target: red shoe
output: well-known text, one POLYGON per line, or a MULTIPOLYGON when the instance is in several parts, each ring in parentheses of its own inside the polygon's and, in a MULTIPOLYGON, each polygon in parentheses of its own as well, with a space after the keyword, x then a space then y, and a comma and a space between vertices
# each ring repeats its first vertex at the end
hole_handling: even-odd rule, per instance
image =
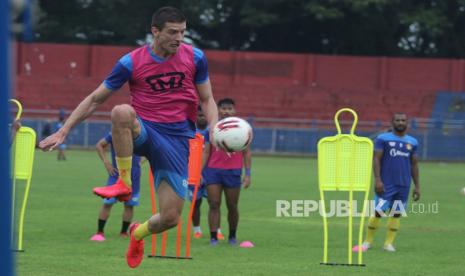
POLYGON ((139 223, 132 223, 130 227, 130 241, 128 249, 126 255, 127 263, 129 267, 134 268, 138 266, 141 262, 143 258, 144 250, 144 240, 138 240, 140 241, 135 240, 133 232, 139 225, 139 223))
POLYGON ((95 194, 101 197, 106 198, 119 197, 123 197, 129 195, 130 197, 131 193, 131 188, 126 186, 120 177, 116 183, 110 186, 98 187, 94 188, 93 191, 95 194))

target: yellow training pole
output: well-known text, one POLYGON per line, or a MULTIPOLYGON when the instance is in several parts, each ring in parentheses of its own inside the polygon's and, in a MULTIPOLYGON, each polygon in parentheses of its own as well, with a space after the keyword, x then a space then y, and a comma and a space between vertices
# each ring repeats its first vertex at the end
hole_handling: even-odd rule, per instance
POLYGON ((322 219, 323 217, 324 239, 323 259, 323 263, 328 263, 328 228, 325 204, 324 195, 323 189, 320 189, 321 206, 319 207, 323 209, 322 219))
POLYGON ((23 236, 24 220, 28 197, 30 189, 34 156, 35 151, 36 135, 33 129, 28 127, 21 127, 18 131, 16 135, 15 144, 15 161, 14 165, 15 169, 14 178, 20 180, 26 180, 26 185, 20 215, 18 231, 18 250, 21 251, 23 250, 22 246, 23 236))
MULTIPOLYGON (((11 246, 14 247, 14 240, 15 218, 16 209, 15 211, 16 204, 15 199, 16 190, 15 165, 14 167, 15 161, 15 147, 16 135, 11 142, 13 146, 12 161, 13 168, 12 175, 12 187, 11 192, 12 192, 11 196, 12 200, 11 217, 11 237, 10 235, 11 242, 11 246)), ((13 99, 8 100, 13 103, 17 106, 17 112, 15 117, 15 121, 16 121, 20 120, 22 113, 22 106, 20 102, 18 100, 14 99, 13 99)))
MULTIPOLYGON (((20 127, 16 134, 14 139, 13 170, 13 191, 15 191, 16 179, 26 181, 26 185, 23 199, 21 207, 18 229, 18 251, 23 251, 23 237, 24 221, 31 181, 36 139, 36 133, 32 128, 26 127, 20 127)), ((22 112, 22 107, 18 100, 11 99, 10 101, 14 103, 18 106, 18 111, 15 120, 19 120, 22 112)), ((13 198, 16 196, 13 193, 13 198)), ((15 206, 13 205, 13 211, 15 206)))
POLYGON ((17 105, 18 110, 16 115, 15 120, 19 120, 22 114, 22 106, 20 102, 18 100, 14 99, 10 99, 10 102, 12 102, 17 105))

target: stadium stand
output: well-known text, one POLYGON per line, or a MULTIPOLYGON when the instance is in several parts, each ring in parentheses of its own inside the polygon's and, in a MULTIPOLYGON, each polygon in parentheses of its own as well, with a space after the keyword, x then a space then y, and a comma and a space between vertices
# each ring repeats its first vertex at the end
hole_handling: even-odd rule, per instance
MULTIPOLYGON (((434 59, 408 59, 377 57, 357 57, 287 54, 214 51, 206 51, 209 59, 210 72, 216 98, 233 97, 237 102, 242 117, 310 119, 331 119, 338 108, 350 107, 358 111, 362 120, 369 121, 388 120, 392 112, 403 111, 416 118, 431 118, 437 91, 460 91, 465 88, 463 61, 434 59)), ((28 110, 72 110, 81 99, 96 87, 111 69, 117 59, 132 48, 126 47, 118 47, 87 45, 70 45, 33 43, 29 44, 18 43, 16 46, 18 59, 17 66, 16 96, 28 110)), ((110 111, 115 104, 129 101, 128 88, 124 87, 117 95, 104 105, 100 111, 110 111)))
MULTIPOLYGON (((378 132, 386 130, 393 112, 406 112, 411 118, 411 132, 423 146, 419 152, 421 158, 426 160, 464 160, 465 148, 462 143, 465 132, 465 94, 459 91, 465 91, 465 63, 461 60, 391 58, 381 57, 359 57, 218 51, 207 50, 210 72, 216 99, 230 97, 236 100, 240 116, 248 119, 254 127, 253 150, 257 152, 295 154, 315 154, 317 141, 322 137, 334 134, 333 116, 339 108, 350 107, 356 110, 359 116, 357 134, 373 138, 378 132)), ((55 120, 60 109, 70 111, 101 82, 119 58, 132 48, 90 45, 30 44, 15 44, 17 50, 16 93, 15 97, 20 100, 25 108, 23 124, 32 127, 41 135, 47 123, 55 120)), ((88 147, 94 145, 98 139, 110 130, 109 112, 114 105, 129 102, 130 98, 127 85, 101 107, 94 117, 73 129, 67 139, 67 144, 76 147, 88 147)), ((342 116, 342 129, 350 127, 352 118, 342 116)))

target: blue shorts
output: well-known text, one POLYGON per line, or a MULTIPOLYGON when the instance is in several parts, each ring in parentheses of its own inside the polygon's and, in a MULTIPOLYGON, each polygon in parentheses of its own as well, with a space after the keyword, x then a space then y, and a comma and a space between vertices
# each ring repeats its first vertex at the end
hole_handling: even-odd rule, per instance
POLYGON ((58 149, 64 151, 62 150, 66 150, 67 146, 66 144, 60 144, 58 147, 58 149))
POLYGON ((226 188, 240 188, 242 183, 241 179, 242 169, 226 169, 210 168, 208 167, 203 170, 204 179, 206 185, 219 184, 226 188))
POLYGON ((169 184, 181 199, 185 199, 187 192, 189 145, 189 141, 190 137, 166 134, 161 132, 157 129, 156 123, 149 122, 138 118, 141 128, 141 133, 134 141, 134 154, 141 156, 145 156, 149 162, 153 173, 154 179, 155 189, 158 190, 159 185, 163 179, 169 184))
POLYGON ((378 209, 378 208, 384 212, 391 210, 397 212, 402 211, 402 209, 406 211, 410 187, 408 186, 405 187, 401 186, 394 186, 384 185, 385 190, 382 196, 375 195, 374 200, 375 198, 375 208, 378 209))
MULTIPOLYGON (((202 182, 199 187, 197 192, 196 201, 200 200, 203 197, 207 198, 207 194, 206 185, 205 186, 202 182)), ((189 200, 192 201, 194 191, 195 187, 194 185, 189 185, 188 188, 188 192, 189 200)))
MULTIPOLYGON (((127 206, 137 206, 139 205, 140 193, 140 171, 139 169, 139 173, 133 173, 131 177, 132 185, 132 194, 130 199, 129 201, 123 203, 127 206)), ((115 175, 116 176, 109 176, 107 182, 107 186, 113 185, 117 181, 119 176, 115 175)), ((111 198, 109 199, 104 199, 102 203, 111 205, 117 202, 117 198, 111 198)))

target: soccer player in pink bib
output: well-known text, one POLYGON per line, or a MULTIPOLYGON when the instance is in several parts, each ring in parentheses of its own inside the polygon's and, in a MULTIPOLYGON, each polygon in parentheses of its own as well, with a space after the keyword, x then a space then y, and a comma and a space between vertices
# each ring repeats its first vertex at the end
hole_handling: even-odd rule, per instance
MULTIPOLYGON (((207 190, 209 206, 210 243, 214 247, 218 242, 218 231, 220 220, 220 211, 222 192, 224 191, 228 212, 229 234, 228 241, 230 245, 237 245, 236 234, 239 218, 238 204, 241 187, 247 188, 250 186, 251 168, 251 151, 249 146, 242 152, 228 153, 214 146, 214 143, 209 143, 205 150, 205 154, 208 159, 206 166, 203 172, 204 181, 207 186, 207 190), (246 173, 242 176, 243 167, 246 173)), ((231 98, 226 98, 218 101, 218 106, 219 114, 221 119, 227 118, 235 115, 235 103, 231 98)), ((210 140, 207 137, 206 141, 210 140)))
POLYGON ((180 10, 172 7, 162 7, 152 15, 151 29, 154 39, 153 44, 140 47, 123 56, 116 64, 112 71, 99 87, 83 100, 73 112, 60 130, 40 142, 40 147, 44 150, 54 149, 63 142, 71 129, 89 116, 117 90, 128 81, 131 95, 131 103, 114 106, 111 113, 113 146, 116 152, 116 161, 119 174, 119 179, 115 185, 94 188, 94 193, 105 198, 115 197, 126 200, 131 193, 131 171, 133 154, 146 157, 150 164, 159 198, 159 212, 141 224, 130 225, 130 242, 126 256, 128 265, 132 268, 137 267, 143 259, 144 249, 144 238, 154 233, 160 233, 177 225, 179 221, 187 192, 187 179, 189 148, 189 140, 195 136, 195 123, 199 101, 209 123, 210 129, 217 123, 218 114, 209 79, 207 61, 203 52, 195 47, 182 43, 186 27, 186 18, 180 10))

